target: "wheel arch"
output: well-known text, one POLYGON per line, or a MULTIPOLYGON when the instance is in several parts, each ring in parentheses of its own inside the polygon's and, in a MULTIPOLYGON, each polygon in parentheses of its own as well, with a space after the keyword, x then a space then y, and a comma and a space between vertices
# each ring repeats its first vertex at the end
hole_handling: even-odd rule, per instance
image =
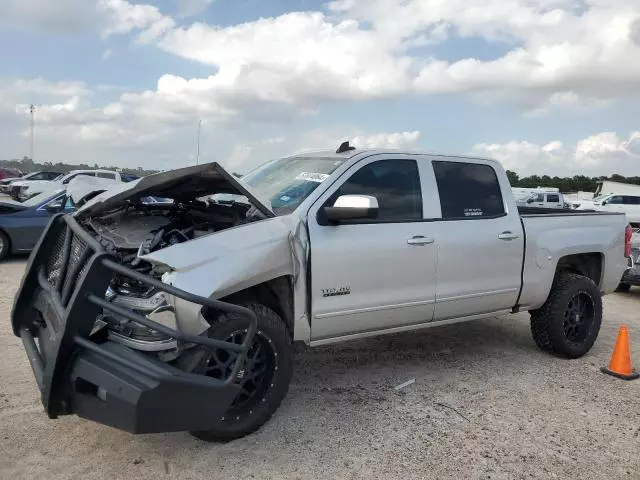
POLYGON ((295 320, 294 319, 293 277, 290 275, 284 275, 252 286, 220 298, 219 300, 235 304, 240 304, 247 301, 253 301, 262 304, 271 309, 281 317, 285 323, 290 334, 293 336, 295 320))
POLYGON ((568 255, 561 257, 558 261, 555 272, 556 278, 559 273, 566 272, 581 275, 590 278, 600 289, 602 282, 602 276, 604 268, 604 255, 600 252, 588 252, 568 255))

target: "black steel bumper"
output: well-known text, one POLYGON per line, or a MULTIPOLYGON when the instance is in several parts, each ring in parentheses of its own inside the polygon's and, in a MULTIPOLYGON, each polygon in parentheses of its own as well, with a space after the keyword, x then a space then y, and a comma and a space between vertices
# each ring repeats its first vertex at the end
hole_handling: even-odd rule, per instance
POLYGON ((58 215, 53 217, 30 257, 27 268, 13 306, 12 323, 14 334, 21 338, 39 387, 44 408, 50 418, 73 414, 132 433, 149 433, 173 431, 205 430, 214 426, 230 406, 239 390, 235 380, 243 364, 257 327, 257 318, 250 310, 231 304, 193 295, 122 266, 114 261, 102 248, 70 215, 58 215), (245 316, 247 320, 247 335, 242 345, 187 334, 170 328, 105 300, 104 295, 115 272, 143 282, 176 297, 216 310, 245 316), (95 321, 102 310, 109 310, 185 343, 224 349, 237 355, 232 371, 226 379, 220 380, 187 372, 92 334, 95 321))

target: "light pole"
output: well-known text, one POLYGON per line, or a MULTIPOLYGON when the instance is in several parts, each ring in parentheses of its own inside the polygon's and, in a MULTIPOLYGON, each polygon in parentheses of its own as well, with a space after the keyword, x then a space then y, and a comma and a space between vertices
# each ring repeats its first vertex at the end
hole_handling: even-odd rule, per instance
POLYGON ((35 109, 35 105, 31 104, 29 109, 31 118, 30 133, 30 158, 33 162, 34 160, 34 141, 35 123, 34 119, 35 109))
POLYGON ((201 123, 201 119, 198 120, 197 135, 197 151, 196 162, 197 166, 199 164, 200 148, 200 141, 201 123))

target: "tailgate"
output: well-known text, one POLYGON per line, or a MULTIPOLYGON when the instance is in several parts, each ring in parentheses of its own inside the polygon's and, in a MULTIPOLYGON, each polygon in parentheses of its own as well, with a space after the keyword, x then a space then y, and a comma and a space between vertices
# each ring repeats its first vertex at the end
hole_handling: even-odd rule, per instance
POLYGON ((250 310, 234 305, 190 294, 120 265, 70 215, 58 215, 52 218, 30 258, 12 310, 13 333, 21 338, 34 374, 45 410, 51 418, 72 413, 134 433, 143 433, 211 428, 230 406, 239 389, 235 381, 243 364, 257 326, 257 318, 250 310), (108 286, 115 272, 147 284, 166 293, 215 310, 243 315, 247 320, 247 334, 243 344, 235 344, 180 332, 105 300, 108 286), (111 311, 171 336, 183 344, 225 349, 237 357, 229 377, 221 380, 186 372, 106 339, 106 335, 92 334, 96 320, 103 309, 111 311))

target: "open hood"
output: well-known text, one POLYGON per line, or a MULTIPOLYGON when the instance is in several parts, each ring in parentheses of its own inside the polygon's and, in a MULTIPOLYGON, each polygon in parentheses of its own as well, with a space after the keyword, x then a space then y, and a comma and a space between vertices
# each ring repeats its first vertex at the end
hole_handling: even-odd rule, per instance
MULTIPOLYGON (((93 215, 114 208, 126 200, 134 200, 149 196, 169 198, 179 201, 191 201, 198 198, 219 193, 227 193, 245 196, 259 210, 268 217, 275 217, 274 213, 266 203, 258 199, 254 193, 250 192, 248 187, 229 173, 217 162, 213 162, 169 171, 155 174, 127 183, 117 183, 90 200, 76 212, 75 216, 81 218, 93 215)), ((82 197, 88 196, 87 190, 83 189, 82 197)), ((104 190, 105 186, 96 186, 97 190, 104 190)))

